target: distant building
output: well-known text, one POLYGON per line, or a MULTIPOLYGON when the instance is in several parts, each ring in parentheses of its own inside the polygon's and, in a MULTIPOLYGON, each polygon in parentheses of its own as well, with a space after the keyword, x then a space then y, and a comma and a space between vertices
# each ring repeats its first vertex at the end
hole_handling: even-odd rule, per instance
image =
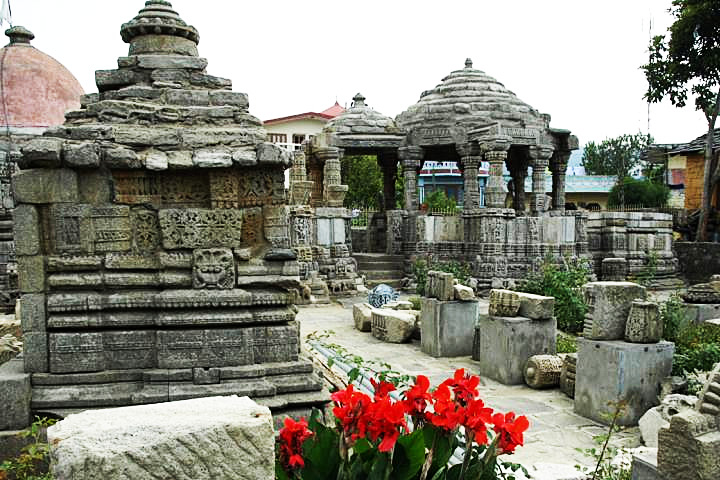
POLYGON ((312 138, 319 133, 320 133, 327 122, 341 114, 345 109, 336 101, 334 105, 327 109, 321 112, 309 112, 272 119, 263 121, 264 126, 268 133, 268 141, 278 145, 283 146, 293 151, 300 150, 304 141, 312 138))
MULTIPOLYGON (((705 163, 704 152, 707 133, 687 143, 679 144, 654 144, 649 147, 647 153, 648 161, 655 164, 664 164, 666 172, 666 183, 670 188, 671 192, 670 205, 678 207, 693 210, 701 207, 704 177, 704 171, 705 163)), ((715 129, 713 137, 713 153, 715 156, 720 149, 720 129, 715 129)), ((717 187, 713 193, 711 203, 714 208, 720 208, 717 187)))

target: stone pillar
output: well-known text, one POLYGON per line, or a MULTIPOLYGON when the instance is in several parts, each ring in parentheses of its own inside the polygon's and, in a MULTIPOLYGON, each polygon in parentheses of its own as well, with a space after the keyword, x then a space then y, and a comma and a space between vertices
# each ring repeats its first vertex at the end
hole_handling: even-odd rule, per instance
POLYGON ((309 203, 313 182, 307 180, 306 161, 305 152, 295 152, 293 166, 290 173, 290 203, 293 205, 308 205, 309 203))
POLYGON ((417 176, 424 154, 422 147, 409 146, 398 149, 398 155, 402 162, 405 191, 405 209, 412 215, 419 210, 418 196, 417 191, 417 176))
MULTIPOLYGON (((485 153, 485 160, 490 163, 489 171, 489 175, 485 192, 485 206, 488 208, 504 208, 505 205, 506 191, 503 175, 503 166, 504 162, 507 157, 507 151, 493 150, 485 153)), ((477 177, 477 168, 474 173, 477 177)))
POLYGON ((332 147, 316 149, 315 154, 320 162, 324 165, 323 170, 323 200, 326 207, 342 207, 345 195, 348 189, 347 185, 342 185, 341 175, 340 152, 338 148, 332 147))
POLYGON ((517 169, 511 172, 514 191, 512 208, 517 212, 525 212, 525 181, 527 174, 527 168, 523 169, 517 169))
POLYGON ((383 180, 384 184, 383 189, 384 205, 380 206, 383 210, 387 211, 396 209, 395 194, 395 184, 397 176, 397 165, 398 159, 396 151, 378 153, 378 161, 383 173, 383 180))
POLYGON ((565 206, 565 179, 568 162, 571 152, 569 151, 563 151, 561 152, 555 152, 550 161, 550 167, 552 174, 552 210, 564 210, 565 206))
POLYGON ((480 194, 478 184, 478 171, 482 158, 477 151, 477 147, 473 148, 465 148, 464 155, 462 160, 464 187, 464 212, 471 212, 480 208, 480 194))
POLYGON ((541 213, 545 210, 545 171, 547 168, 553 152, 552 146, 535 146, 530 148, 530 152, 531 163, 533 170, 532 174, 533 182, 533 194, 531 208, 533 215, 537 215, 541 213))

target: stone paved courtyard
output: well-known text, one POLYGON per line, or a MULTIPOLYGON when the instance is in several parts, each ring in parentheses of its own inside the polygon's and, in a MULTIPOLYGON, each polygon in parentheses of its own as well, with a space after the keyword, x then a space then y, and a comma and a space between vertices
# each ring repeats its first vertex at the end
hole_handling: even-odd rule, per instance
MULTIPOLYGON (((533 466, 539 466, 546 472, 572 471, 575 464, 592 465, 594 460, 575 450, 595 447, 593 437, 607 431, 607 427, 573 413, 573 401, 558 390, 534 390, 526 386, 506 386, 492 380, 481 378, 481 398, 490 406, 501 411, 511 411, 528 416, 531 425, 525 437, 525 446, 517 450, 511 461, 522 463, 533 474, 533 466)), ((310 332, 328 330, 334 332, 327 341, 345 347, 350 353, 359 355, 367 360, 376 360, 388 362, 395 370, 412 375, 423 374, 428 375, 433 386, 452 375, 455 369, 464 368, 471 372, 477 372, 478 363, 469 357, 434 358, 422 352, 418 340, 405 344, 393 344, 381 342, 369 334, 354 329, 352 317, 352 304, 364 301, 364 297, 343 298, 341 303, 325 306, 301 307, 297 318, 301 323, 301 332, 304 338, 310 332)), ((615 434, 613 444, 631 447, 639 446, 639 433, 637 427, 615 434)), ((480 299, 480 312, 487 312, 487 300, 480 299)))

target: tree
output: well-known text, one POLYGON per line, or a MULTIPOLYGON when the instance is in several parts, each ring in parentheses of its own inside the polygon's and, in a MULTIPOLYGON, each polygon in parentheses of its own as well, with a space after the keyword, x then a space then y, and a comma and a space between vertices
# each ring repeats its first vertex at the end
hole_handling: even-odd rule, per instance
POLYGON ((362 207, 379 209, 381 206, 381 201, 383 189, 383 175, 375 156, 364 155, 344 156, 341 165, 341 174, 343 181, 349 188, 344 202, 346 207, 362 207))
POLYGON ((613 175, 617 176, 618 199, 621 206, 625 206, 624 191, 625 179, 629 176, 630 172, 641 163, 640 155, 653 141, 651 136, 639 133, 632 135, 622 135, 616 138, 605 139, 599 145, 591 141, 586 144, 583 155, 582 164, 588 173, 594 175, 613 175))
MULTIPOLYGON (((631 177, 627 177, 624 182, 623 194, 625 203, 631 205, 636 205, 649 208, 659 207, 663 207, 667 205, 669 194, 669 189, 665 184, 656 183, 649 179, 645 179, 639 180, 631 177)), ((620 196, 619 185, 615 185, 611 190, 609 195, 608 202, 609 206, 614 207, 620 205, 619 194, 620 196)))
POLYGON ((675 21, 668 29, 669 35, 660 35, 653 38, 649 47, 649 63, 642 66, 648 82, 648 90, 644 97, 651 102, 658 102, 668 97, 672 104, 680 108, 686 105, 689 93, 694 96, 696 109, 702 111, 707 121, 708 127, 705 149, 704 183, 697 234, 697 241, 706 241, 708 220, 713 189, 720 179, 720 170, 718 159, 713 157, 713 141, 715 125, 720 107, 720 3, 716 0, 673 0, 670 12, 675 16, 675 21))

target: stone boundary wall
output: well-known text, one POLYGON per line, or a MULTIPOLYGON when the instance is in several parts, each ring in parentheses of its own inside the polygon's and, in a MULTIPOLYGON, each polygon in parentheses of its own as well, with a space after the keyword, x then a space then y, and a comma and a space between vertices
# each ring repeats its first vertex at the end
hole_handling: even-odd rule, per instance
POLYGON ((720 273, 720 243, 702 242, 674 242, 673 248, 678 259, 683 276, 690 284, 708 282, 711 275, 720 273))

